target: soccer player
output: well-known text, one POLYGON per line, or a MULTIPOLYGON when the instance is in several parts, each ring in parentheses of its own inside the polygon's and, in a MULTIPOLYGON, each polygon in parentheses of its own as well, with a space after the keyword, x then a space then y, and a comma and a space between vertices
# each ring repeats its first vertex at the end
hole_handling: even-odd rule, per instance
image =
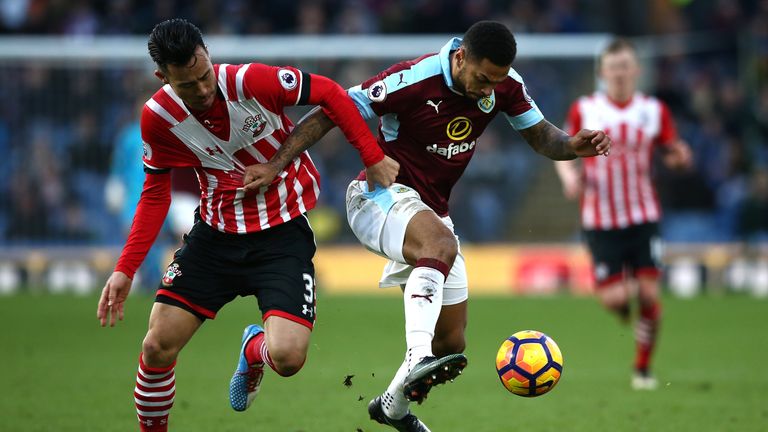
MULTIPOLYGON (((439 52, 397 64, 348 91, 365 118, 380 117, 379 143, 387 154, 399 162, 401 169, 394 185, 372 191, 362 172, 348 187, 346 203, 349 223, 354 233, 366 248, 389 259, 380 282, 381 286, 401 286, 404 292, 406 355, 388 389, 369 403, 368 409, 372 419, 401 431, 429 431, 427 427, 409 411, 409 401, 422 402, 433 386, 455 378, 468 362, 462 353, 465 346, 464 330, 467 322, 468 285, 464 262, 449 214, 448 201, 450 192, 467 165, 476 147, 483 144, 477 139, 491 120, 500 112, 536 151, 552 159, 561 160, 608 154, 611 139, 599 130, 582 130, 570 136, 546 121, 527 91, 520 76, 511 66, 516 54, 516 41, 507 27, 497 22, 483 21, 472 25, 463 38, 452 38, 439 52)), ((256 166, 250 174, 254 181, 247 189, 266 184, 284 164, 304 149, 285 146, 275 156, 276 163, 256 166)), ((325 114, 317 111, 297 126, 296 134, 308 136, 305 143, 318 139, 334 126, 325 114)))
POLYGON ((173 19, 156 25, 148 41, 149 54, 158 67, 154 74, 165 84, 144 105, 141 121, 146 179, 129 237, 114 271, 104 286, 96 314, 102 327, 124 317, 124 302, 131 287, 131 280, 162 225, 170 204, 171 168, 194 167, 200 184, 200 202, 194 225, 163 276, 149 320, 149 329, 143 341, 134 396, 141 431, 166 431, 175 393, 174 367, 179 353, 205 320, 215 318, 218 309, 238 296, 256 295, 265 326, 247 325, 242 338, 237 368, 230 384, 230 403, 236 411, 246 410, 258 392, 265 364, 283 377, 297 373, 304 364, 316 309, 313 257, 315 250, 314 235, 305 215, 316 204, 321 184, 318 173, 307 152, 300 153, 272 182, 246 194, 243 187, 245 166, 267 162, 282 144, 293 142, 292 123, 283 112, 286 105, 320 104, 360 153, 370 182, 388 186, 395 178, 399 164, 384 155, 349 97, 339 85, 327 78, 303 72, 293 67, 276 67, 255 63, 239 65, 213 64, 198 28, 185 20, 173 19))
POLYGON ((635 328, 636 351, 635 370, 631 383, 634 389, 653 389, 658 385, 650 371, 650 363, 658 332, 661 309, 659 299, 660 245, 657 225, 661 214, 650 172, 653 150, 658 148, 664 151, 664 163, 672 169, 688 168, 691 163, 691 152, 687 144, 678 138, 674 122, 668 108, 660 100, 637 91, 637 82, 640 72, 636 51, 631 43, 623 39, 616 39, 607 45, 600 57, 599 73, 606 89, 576 100, 569 111, 566 129, 572 132, 584 127, 603 129, 614 138, 611 157, 585 160, 581 169, 572 161, 555 162, 565 195, 569 199, 581 198, 581 220, 585 238, 592 256, 598 297, 605 308, 615 313, 626 323, 630 317, 630 285, 636 281, 639 307, 639 315, 635 328))

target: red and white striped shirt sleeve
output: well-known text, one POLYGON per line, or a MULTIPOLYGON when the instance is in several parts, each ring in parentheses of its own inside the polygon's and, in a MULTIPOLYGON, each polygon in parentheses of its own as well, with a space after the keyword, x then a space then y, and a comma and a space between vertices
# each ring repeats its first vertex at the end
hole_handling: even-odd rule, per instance
POLYGON ((358 150, 365 165, 370 166, 384 159, 384 154, 356 107, 346 92, 335 82, 324 76, 306 73, 290 66, 278 67, 252 63, 244 77, 244 89, 246 97, 255 97, 270 111, 283 114, 283 107, 291 105, 321 105, 328 116, 341 130, 349 142, 358 150))
POLYGON ((675 143, 678 139, 677 129, 671 112, 666 104, 660 101, 659 102, 660 106, 661 124, 659 135, 656 141, 658 145, 665 146, 669 146, 675 143))

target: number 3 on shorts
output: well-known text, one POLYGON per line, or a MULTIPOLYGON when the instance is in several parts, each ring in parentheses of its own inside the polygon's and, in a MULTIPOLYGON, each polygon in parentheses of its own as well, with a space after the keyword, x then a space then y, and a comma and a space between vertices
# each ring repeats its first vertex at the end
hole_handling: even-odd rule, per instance
POLYGON ((304 273, 303 277, 305 284, 305 290, 304 299, 309 305, 313 305, 315 296, 314 290, 315 286, 313 278, 310 274, 304 273))

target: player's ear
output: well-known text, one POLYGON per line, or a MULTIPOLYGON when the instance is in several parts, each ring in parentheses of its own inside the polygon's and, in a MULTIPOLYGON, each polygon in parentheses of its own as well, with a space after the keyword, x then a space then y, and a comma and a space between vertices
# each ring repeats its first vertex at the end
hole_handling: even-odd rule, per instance
POLYGON ((456 59, 457 63, 457 66, 462 67, 466 59, 466 51, 464 46, 462 44, 456 51, 454 55, 456 59))
POLYGON ((155 69, 154 74, 163 84, 169 84, 167 77, 160 71, 155 69))

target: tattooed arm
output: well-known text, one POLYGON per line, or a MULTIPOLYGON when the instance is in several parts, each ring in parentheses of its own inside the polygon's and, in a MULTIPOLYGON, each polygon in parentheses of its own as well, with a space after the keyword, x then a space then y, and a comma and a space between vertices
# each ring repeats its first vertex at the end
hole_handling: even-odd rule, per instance
POLYGON ((337 125, 324 113, 320 107, 316 107, 309 112, 296 126, 288 137, 279 148, 277 152, 268 162, 247 167, 244 178, 244 188, 246 193, 257 190, 261 187, 269 185, 286 165, 304 151, 310 147, 337 125))
MULTIPOLYGON (((285 141, 281 145, 276 153, 267 163, 253 165, 246 168, 244 179, 244 189, 246 193, 258 190, 261 187, 269 185, 286 165, 328 133, 336 124, 325 114, 321 108, 317 107, 312 110, 303 118, 299 122, 285 141)), ((382 160, 366 168, 366 175, 369 185, 369 190, 373 190, 375 183, 387 187, 394 181, 399 169, 399 163, 385 155, 382 160)))
POLYGON ((570 160, 580 157, 587 157, 599 155, 608 155, 610 148, 611 139, 603 131, 582 129, 572 137, 546 120, 542 120, 533 126, 519 131, 523 137, 535 151, 554 160, 570 160))

